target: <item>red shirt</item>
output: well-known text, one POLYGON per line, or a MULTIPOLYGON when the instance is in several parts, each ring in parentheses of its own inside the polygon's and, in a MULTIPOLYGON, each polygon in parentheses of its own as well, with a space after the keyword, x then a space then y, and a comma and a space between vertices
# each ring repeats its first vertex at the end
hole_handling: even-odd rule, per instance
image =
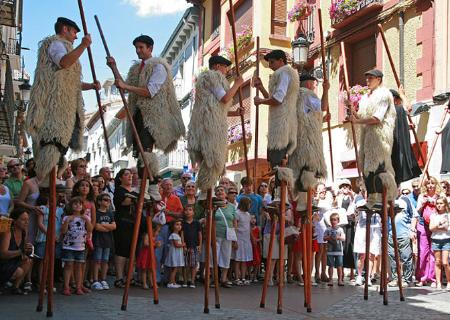
MULTIPOLYGON (((162 201, 164 201, 166 205, 166 212, 184 213, 183 212, 183 207, 179 197, 173 194, 170 194, 167 198, 163 195, 161 195, 162 199, 162 201)), ((166 222, 169 223, 174 219, 173 217, 167 214, 166 215, 166 222)))

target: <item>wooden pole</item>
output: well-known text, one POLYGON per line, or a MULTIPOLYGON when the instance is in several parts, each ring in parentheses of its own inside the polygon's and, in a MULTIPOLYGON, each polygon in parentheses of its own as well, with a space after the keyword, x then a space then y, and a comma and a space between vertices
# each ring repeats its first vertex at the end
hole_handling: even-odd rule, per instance
MULTIPOLYGON (((127 117, 131 127, 133 136, 136 142, 138 149, 143 161, 145 169, 146 169, 149 179, 153 181, 153 174, 150 169, 148 162, 144 154, 144 150, 139 136, 130 111, 128 105, 127 99, 126 99, 124 90, 119 88, 119 91, 127 117)), ((97 15, 94 16, 107 56, 107 58, 111 57, 100 23, 97 15)), ((115 65, 110 67, 116 80, 121 79, 120 73, 115 65)))
MULTIPOLYGON (((254 158, 253 177, 254 183, 256 183, 257 173, 258 148, 259 140, 259 106, 256 106, 255 115, 255 124, 254 145, 255 143, 254 152, 254 158)), ((260 58, 259 54, 260 46, 260 39, 258 35, 256 38, 256 76, 259 77, 259 72, 260 58)), ((256 89, 256 97, 259 97, 259 89, 256 89)))
POLYGON ((382 276, 383 282, 382 280, 383 290, 383 304, 388 305, 387 277, 388 267, 388 221, 387 223, 388 215, 388 210, 387 191, 386 187, 383 187, 383 191, 382 198, 383 206, 382 229, 382 276))
MULTIPOLYGON (((382 27, 381 24, 378 24, 378 28, 382 37, 382 38, 384 45, 390 64, 394 77, 398 87, 402 84, 401 83, 399 77, 397 73, 393 59, 391 55, 389 47, 382 27)), ((424 156, 421 150, 421 146, 416 131, 413 126, 411 126, 411 128, 417 147, 418 154, 420 158, 425 165, 426 162, 424 156)), ((413 125, 413 122, 411 117, 409 113, 407 113, 408 120, 410 124, 413 125)), ((424 172, 428 177, 428 172, 424 170, 424 172)))
MULTIPOLYGON (((434 152, 440 134, 436 134, 431 147, 425 166, 423 172, 427 174, 427 175, 429 179, 428 171, 432 156, 434 152)), ((448 110, 444 110, 444 113, 441 119, 440 126, 439 128, 442 128, 445 122, 447 116, 448 110)), ((425 175, 425 174, 421 177, 420 186, 422 186, 424 181, 425 175)))
MULTIPOLYGON (((281 182, 281 190, 280 195, 281 199, 280 204, 279 234, 279 257, 278 280, 278 294, 277 313, 282 314, 283 297, 284 275, 284 267, 285 261, 284 257, 285 247, 285 240, 284 236, 285 232, 285 220, 286 206, 287 186, 287 182, 283 180, 281 182)), ((286 166, 285 160, 282 165, 282 166, 286 166)))
POLYGON ((371 223, 372 213, 368 211, 366 211, 366 233, 365 240, 366 238, 365 253, 365 261, 364 259, 365 267, 365 274, 364 295, 364 300, 368 300, 368 293, 369 281, 371 281, 369 277, 369 265, 370 245, 370 241, 371 223))
POLYGON ((275 215, 272 219, 271 224, 271 229, 270 238, 267 256, 266 259, 266 268, 264 276, 263 286, 261 299, 260 302, 260 306, 261 308, 265 308, 265 303, 267 291, 268 284, 270 280, 272 280, 273 275, 271 270, 273 246, 275 237, 276 227, 276 219, 275 215))
MULTIPOLYGON (((345 43, 341 41, 340 44, 341 52, 343 61, 343 65, 345 84, 345 89, 347 93, 348 100, 349 100, 350 94, 350 90, 347 66, 345 48, 345 43)), ((362 178, 360 167, 358 151, 355 128, 353 122, 350 122, 354 147, 355 153, 355 157, 358 173, 359 178, 362 178)), ((350 105, 350 109, 353 114, 353 106, 350 105)))
POLYGON ((157 268, 156 267, 155 248, 153 240, 154 234, 153 236, 152 222, 152 218, 150 212, 150 210, 147 211, 146 222, 147 232, 149 239, 149 244, 150 256, 151 266, 152 274, 151 272, 153 287, 153 300, 154 304, 158 304, 159 302, 159 296, 157 282, 156 272, 157 268))
POLYGON ((312 192, 313 192, 312 188, 308 188, 307 195, 307 212, 306 223, 307 221, 306 228, 306 252, 304 253, 307 257, 307 277, 308 281, 305 284, 307 294, 306 297, 306 304, 307 312, 312 312, 311 304, 312 276, 312 268, 313 264, 312 253, 312 203, 313 197, 312 192))
MULTIPOLYGON (((322 19, 321 9, 319 8, 318 7, 319 27, 320 36, 321 48, 321 56, 322 62, 323 78, 324 82, 328 81, 325 54, 325 47, 323 34, 322 19)), ((334 181, 334 168, 333 153, 332 149, 331 126, 331 119, 327 119, 327 128, 329 144, 330 152, 330 159, 331 167, 332 181, 334 181)), ((327 103, 327 105, 326 114, 329 115, 330 113, 329 107, 329 103, 327 103)), ((328 100, 328 93, 327 95, 327 102, 328 100)))
POLYGON ((46 288, 47 290, 47 317, 53 317, 53 298, 54 276, 55 245, 56 202, 56 167, 50 170, 49 181, 49 216, 47 230, 45 250, 42 274, 40 280, 40 286, 38 300, 36 311, 40 313, 43 309, 43 305, 46 288))
MULTIPOLYGON (((239 64, 238 55, 238 50, 236 33, 235 20, 235 16, 233 4, 233 0, 229 0, 230 11, 228 17, 230 24, 232 32, 234 51, 236 75, 240 76, 239 64)), ((248 161, 248 152, 246 140, 246 136, 244 116, 243 109, 243 102, 242 91, 240 87, 238 92, 240 111, 240 115, 242 130, 243 140, 244 152, 245 166, 247 175, 251 174, 250 173, 248 161)))
POLYGON ((208 189, 207 194, 207 206, 206 227, 205 260, 205 267, 204 290, 204 313, 209 313, 209 292, 210 270, 210 260, 211 246, 212 212, 212 189, 208 189))
MULTIPOLYGON (((136 209, 136 216, 134 225, 129 257, 128 266, 127 276, 123 296, 121 310, 126 311, 127 309, 128 298, 130 285, 133 274, 135 258, 137 244, 142 215, 144 200, 144 196, 147 184, 147 180, 148 172, 144 169, 140 186, 140 190, 137 202, 136 209)), ((149 242, 153 241, 149 238, 149 242)))
MULTIPOLYGON (((109 162, 112 163, 112 161, 106 127, 103 114, 104 112, 102 105, 99 91, 95 87, 96 98, 100 117, 103 129, 104 138, 106 146, 108 157, 109 162)), ((78 4, 81 18, 84 35, 87 35, 88 33, 86 21, 83 8, 82 0, 78 0, 78 4)), ((97 81, 93 58, 91 47, 89 46, 87 49, 91 71, 94 83, 98 82, 97 81)))
POLYGON ((394 205, 393 201, 390 201, 389 205, 390 207, 389 214, 391 221, 392 235, 394 254, 396 264, 397 282, 399 290, 400 301, 405 301, 402 284, 402 276, 400 264, 400 260, 398 248, 398 244, 397 237, 395 221, 394 205))
POLYGON ((307 280, 308 282, 307 275, 308 261, 308 257, 306 253, 307 251, 307 239, 306 216, 302 217, 301 216, 302 223, 301 230, 302 255, 302 266, 304 287, 304 306, 306 309, 308 305, 307 300, 308 293, 307 280))
POLYGON ((212 250, 213 264, 214 282, 215 288, 214 286, 215 296, 215 308, 220 310, 219 282, 219 278, 218 261, 217 252, 216 231, 216 223, 214 215, 212 218, 211 225, 211 244, 212 250))

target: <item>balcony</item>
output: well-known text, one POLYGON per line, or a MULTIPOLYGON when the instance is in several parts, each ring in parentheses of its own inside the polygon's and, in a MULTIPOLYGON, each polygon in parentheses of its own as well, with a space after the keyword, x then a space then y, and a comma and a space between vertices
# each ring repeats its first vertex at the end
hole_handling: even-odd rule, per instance
POLYGON ((331 25, 334 29, 341 29, 363 17, 367 17, 368 14, 381 10, 383 6, 383 0, 354 0, 345 4, 343 0, 333 1, 330 11, 331 25))
POLYGON ((15 27, 17 26, 17 0, 0 0, 0 25, 15 27))

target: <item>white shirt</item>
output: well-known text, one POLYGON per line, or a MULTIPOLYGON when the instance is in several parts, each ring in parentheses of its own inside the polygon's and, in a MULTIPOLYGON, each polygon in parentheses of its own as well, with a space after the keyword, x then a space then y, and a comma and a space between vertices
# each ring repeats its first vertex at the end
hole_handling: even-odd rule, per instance
POLYGON ((287 91, 289 84, 290 78, 289 74, 285 71, 282 71, 280 75, 280 80, 277 87, 274 92, 272 96, 272 97, 280 103, 282 103, 287 93, 287 91))
MULTIPOLYGON (((159 91, 166 80, 167 78, 167 71, 166 71, 164 66, 163 65, 158 63, 154 65, 150 78, 147 84, 147 88, 150 93, 151 97, 154 97, 159 91)), ((145 65, 149 65, 151 58, 150 58, 144 61, 145 65)))
POLYGON ((321 100, 318 98, 309 95, 304 97, 304 113, 315 112, 320 112, 322 111, 321 106, 321 100))
POLYGON ((67 50, 64 45, 62 41, 58 40, 53 40, 55 41, 52 41, 48 48, 48 54, 50 58, 56 65, 60 67, 60 62, 63 57, 67 54, 67 50))
POLYGON ((212 90, 212 94, 213 93, 217 100, 221 101, 221 99, 225 96, 226 92, 222 86, 218 87, 217 87, 212 90))

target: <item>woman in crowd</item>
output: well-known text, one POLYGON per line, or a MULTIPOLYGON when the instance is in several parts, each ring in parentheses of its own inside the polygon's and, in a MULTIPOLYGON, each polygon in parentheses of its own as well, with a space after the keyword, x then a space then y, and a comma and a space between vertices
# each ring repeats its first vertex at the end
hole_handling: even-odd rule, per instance
POLYGON ((25 208, 30 213, 29 218, 28 230, 27 235, 27 242, 33 243, 35 239, 38 228, 37 223, 37 214, 42 215, 43 213, 41 209, 37 204, 37 200, 40 194, 39 189, 39 184, 40 182, 36 176, 25 181, 24 182, 22 188, 16 201, 16 205, 25 208))
POLYGON ((270 204, 272 201, 272 197, 270 193, 269 192, 269 186, 266 182, 262 182, 259 186, 257 190, 257 193, 263 198, 263 202, 264 206, 270 204))
POLYGON ((203 208, 197 201, 196 194, 196 189, 195 182, 191 181, 190 181, 186 183, 185 188, 185 195, 180 197, 180 201, 184 209, 188 205, 192 206, 194 209, 194 219, 198 220, 202 217, 204 209, 203 208))
POLYGON ((417 210, 419 214, 419 222, 417 226, 418 251, 419 259, 416 271, 416 279, 419 281, 416 286, 422 286, 430 282, 435 283, 435 261, 431 246, 431 232, 429 228, 430 219, 431 215, 436 213, 436 201, 442 191, 441 187, 436 178, 430 177, 424 181, 417 203, 417 210))
POLYGON ((7 177, 7 169, 4 165, 0 165, 0 181, 2 184, 6 181, 7 177))
POLYGON ((222 287, 229 288, 231 287, 231 283, 227 281, 228 271, 230 267, 230 263, 233 241, 228 239, 227 238, 227 228, 236 228, 236 208, 226 200, 226 192, 224 186, 219 186, 215 188, 215 195, 218 200, 222 202, 215 212, 216 232, 216 239, 217 253, 218 265, 221 270, 221 277, 220 282, 222 287))
POLYGON ((124 270, 126 262, 129 257, 130 250, 135 218, 135 207, 132 196, 130 194, 132 191, 132 172, 128 169, 121 169, 115 177, 115 182, 114 203, 116 211, 115 215, 116 225, 116 229, 114 233, 115 253, 116 280, 114 283, 115 286, 120 288, 124 287, 124 270))
POLYGON ((73 175, 72 177, 66 180, 66 187, 71 190, 73 187, 75 183, 84 178, 86 178, 87 172, 87 163, 85 159, 81 158, 80 158, 71 162, 71 171, 73 175))
POLYGON ((20 295, 26 293, 20 287, 25 277, 29 272, 32 265, 32 260, 26 255, 31 253, 32 247, 31 243, 27 242, 26 235, 28 228, 28 222, 29 220, 27 211, 23 208, 17 207, 11 212, 10 217, 13 221, 9 232, 0 233, 0 285, 12 286, 12 293, 20 295))
POLYGON ((442 180, 441 182, 442 192, 442 196, 445 196, 449 202, 450 200, 450 182, 446 180, 442 180))

